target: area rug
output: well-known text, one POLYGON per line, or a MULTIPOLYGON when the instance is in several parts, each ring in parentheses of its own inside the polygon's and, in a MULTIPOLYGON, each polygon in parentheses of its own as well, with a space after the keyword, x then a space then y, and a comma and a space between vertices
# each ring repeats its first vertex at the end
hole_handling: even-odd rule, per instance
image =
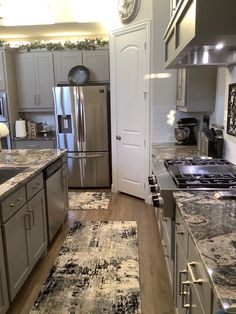
POLYGON ((49 274, 33 307, 30 312, 32 314, 46 313, 95 314, 105 313, 110 314, 134 314, 141 313, 141 308, 139 278, 138 244, 137 235, 137 225, 135 221, 94 221, 82 222, 76 221, 72 227, 49 274))
POLYGON ((81 210, 100 209, 104 210, 108 209, 108 207, 111 195, 110 192, 83 192, 79 191, 71 192, 69 190, 69 209, 72 210, 81 210))

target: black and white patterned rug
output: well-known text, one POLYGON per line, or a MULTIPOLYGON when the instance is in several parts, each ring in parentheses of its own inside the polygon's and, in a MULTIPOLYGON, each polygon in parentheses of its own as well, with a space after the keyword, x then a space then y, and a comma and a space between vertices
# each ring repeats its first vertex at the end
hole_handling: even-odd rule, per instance
POLYGON ((135 221, 96 221, 80 222, 76 221, 72 227, 49 274, 33 307, 30 312, 32 314, 46 313, 69 314, 98 314, 102 313, 111 314, 136 314, 141 313, 141 308, 139 278, 138 244, 137 235, 137 225, 135 221))
POLYGON ((72 210, 85 210, 96 209, 100 209, 104 210, 109 208, 108 207, 111 196, 110 192, 89 192, 73 191, 69 191, 69 209, 72 210))

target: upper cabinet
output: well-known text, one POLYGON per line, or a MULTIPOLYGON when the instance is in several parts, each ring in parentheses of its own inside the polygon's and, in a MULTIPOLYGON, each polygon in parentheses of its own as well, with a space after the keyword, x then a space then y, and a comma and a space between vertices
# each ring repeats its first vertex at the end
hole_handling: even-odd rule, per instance
POLYGON ((82 63, 82 53, 83 52, 79 51, 67 50, 69 51, 59 51, 53 52, 54 65, 55 77, 55 82, 56 84, 60 82, 67 82, 68 80, 68 74, 70 70, 70 69, 76 65, 81 65, 82 63))
POLYGON ((90 73, 90 82, 109 82, 110 77, 109 74, 109 50, 106 48, 100 49, 86 51, 73 51, 69 50, 60 52, 62 51, 53 52, 54 65, 55 77, 55 83, 57 84, 61 82, 68 82, 68 74, 72 67, 79 65, 84 65, 89 69, 90 73))
POLYGON ((110 77, 109 74, 109 53, 108 49, 102 49, 100 50, 98 49, 94 51, 84 51, 83 54, 83 65, 87 67, 90 71, 90 81, 93 82, 109 82, 110 77))
POLYGON ((3 53, 4 52, 0 51, 0 90, 3 91, 6 89, 5 76, 4 62, 4 58, 3 53))
POLYGON ((19 107, 19 111, 49 111, 53 110, 53 99, 52 88, 54 84, 53 57, 51 52, 21 52, 17 54, 16 59, 17 79, 18 85, 19 107))
POLYGON ((176 106, 178 111, 189 112, 213 112, 215 107, 216 86, 217 68, 199 67, 201 68, 193 68, 177 69, 177 79, 176 102, 176 106))

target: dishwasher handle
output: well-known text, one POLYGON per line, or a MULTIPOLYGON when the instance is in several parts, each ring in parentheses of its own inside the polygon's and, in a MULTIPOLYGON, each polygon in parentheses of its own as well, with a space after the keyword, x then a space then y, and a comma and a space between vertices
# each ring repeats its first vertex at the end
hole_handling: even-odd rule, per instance
POLYGON ((50 165, 45 169, 44 168, 43 174, 44 172, 44 179, 48 179, 49 178, 56 172, 61 168, 62 168, 63 164, 61 157, 60 159, 59 159, 50 165))

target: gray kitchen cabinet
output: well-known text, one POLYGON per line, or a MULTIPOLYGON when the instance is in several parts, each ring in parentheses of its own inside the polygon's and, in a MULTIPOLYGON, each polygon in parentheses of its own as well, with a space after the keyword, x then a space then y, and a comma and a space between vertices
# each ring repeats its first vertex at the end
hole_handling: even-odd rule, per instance
POLYGON ((83 65, 87 67, 90 71, 90 81, 93 82, 109 82, 110 78, 109 63, 109 53, 108 49, 98 49, 94 51, 84 51, 83 54, 83 65))
MULTIPOLYGON (((43 253, 46 252, 47 244, 46 212, 45 203, 45 195, 43 187, 43 178, 41 173, 38 176, 34 178, 24 187, 28 202, 9 218, 3 225, 3 229, 5 250, 5 255, 7 268, 8 290, 9 288, 10 300, 12 301, 30 273, 33 267, 43 253)), ((12 206, 19 203, 12 204, 12 195, 5 200, 5 207, 8 201, 11 207, 12 206)))
POLYGON ((177 80, 176 103, 176 107, 177 111, 190 112, 214 112, 215 108, 216 86, 217 68, 184 68, 177 70, 177 80))
POLYGON ((177 314, 201 314, 212 313, 213 293, 202 261, 197 248, 196 247, 191 236, 188 231, 187 227, 177 207, 176 212, 175 237, 175 303, 177 314))
POLYGON ((17 78, 19 102, 19 111, 53 111, 53 99, 52 88, 54 85, 54 80, 53 61, 52 52, 21 52, 16 55, 16 62, 17 78))
POLYGON ((3 51, 0 51, 0 91, 5 91, 6 89, 5 74, 4 64, 4 60, 3 51))
POLYGON ((8 295, 7 287, 6 272, 3 247, 2 236, 2 228, 0 228, 0 314, 5 314, 9 306, 9 302, 8 295))
POLYGON ((60 52, 53 52, 55 79, 56 85, 60 82, 68 82, 68 74, 71 68, 77 65, 84 65, 89 69, 90 73, 90 82, 109 82, 110 78, 109 71, 109 49, 105 48, 98 49, 89 51, 69 51, 71 50, 60 52))
POLYGON ((56 148, 56 141, 54 140, 16 140, 12 142, 15 149, 52 149, 56 148))
POLYGON ((62 172, 63 182, 63 188, 64 200, 65 216, 68 214, 69 209, 69 205, 68 190, 68 179, 67 162, 67 158, 65 157, 61 160, 63 160, 62 172))
POLYGON ((56 84, 60 82, 67 82, 68 80, 68 74, 71 69, 72 68, 77 65, 82 65, 83 61, 82 60, 82 53, 83 52, 79 51, 67 50, 69 51, 59 51, 53 52, 54 71, 55 75, 55 82, 56 84))

